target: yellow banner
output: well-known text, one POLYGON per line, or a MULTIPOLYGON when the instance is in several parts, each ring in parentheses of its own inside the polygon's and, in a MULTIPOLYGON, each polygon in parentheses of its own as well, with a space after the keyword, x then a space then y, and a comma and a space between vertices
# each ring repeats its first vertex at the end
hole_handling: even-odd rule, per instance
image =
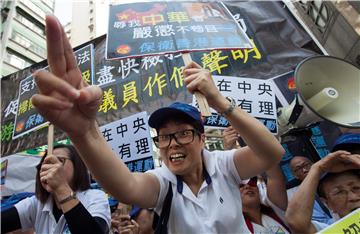
POLYGON ((319 232, 317 233, 324 234, 332 234, 336 233, 351 234, 355 234, 360 233, 360 208, 358 208, 358 209, 349 214, 336 222, 335 223, 319 232))

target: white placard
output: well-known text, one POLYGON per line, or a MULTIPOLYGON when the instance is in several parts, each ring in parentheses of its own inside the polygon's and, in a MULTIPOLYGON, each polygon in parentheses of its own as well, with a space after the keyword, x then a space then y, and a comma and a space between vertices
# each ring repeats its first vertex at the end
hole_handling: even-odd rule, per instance
MULTIPOLYGON (((237 105, 243 110, 264 123, 264 124, 273 134, 277 134, 277 112, 275 95, 273 82, 270 82, 266 80, 248 78, 225 76, 212 76, 216 85, 223 96, 230 97, 234 99, 237 105)), ((226 127, 229 123, 224 118, 216 114, 215 110, 211 109, 213 116, 206 118, 205 122, 205 126, 220 128, 226 127)), ((192 105, 197 106, 194 97, 192 105)))
POLYGON ((103 135, 112 148, 113 151, 122 159, 124 163, 141 159, 143 158, 152 157, 153 153, 152 148, 152 140, 150 134, 150 130, 148 124, 148 116, 146 112, 142 112, 137 114, 112 122, 101 127, 100 128, 103 135))

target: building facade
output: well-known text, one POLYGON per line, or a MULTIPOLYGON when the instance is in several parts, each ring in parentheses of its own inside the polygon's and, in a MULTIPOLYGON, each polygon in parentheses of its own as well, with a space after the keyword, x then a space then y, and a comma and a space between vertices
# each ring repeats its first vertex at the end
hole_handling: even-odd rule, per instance
POLYGON ((54 10, 54 0, 40 0, 36 1, 24 0, 1 1, 1 19, 2 23, 1 32, 0 65, 1 77, 23 69, 33 64, 46 59, 45 19, 46 14, 53 14, 54 10))
POLYGON ((94 0, 88 0, 84 1, 73 1, 72 6, 72 19, 70 25, 65 30, 69 36, 71 45, 75 47, 86 42, 95 38, 96 36, 96 4, 94 0))
POLYGON ((298 17, 298 20, 302 22, 310 35, 320 44, 319 46, 324 48, 327 54, 347 60, 356 66, 360 68, 360 1, 320 1, 322 0, 315 1, 299 0, 301 1, 285 1, 285 2, 294 15, 298 17))

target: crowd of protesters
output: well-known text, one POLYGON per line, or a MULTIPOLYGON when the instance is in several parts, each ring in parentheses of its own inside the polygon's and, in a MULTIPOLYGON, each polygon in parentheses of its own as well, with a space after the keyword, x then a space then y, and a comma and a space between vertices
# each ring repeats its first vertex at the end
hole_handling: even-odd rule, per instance
POLYGON ((103 137, 96 122, 96 113, 103 93, 99 87, 86 85, 77 66, 72 50, 64 31, 55 17, 47 16, 46 26, 49 72, 44 70, 33 73, 40 92, 32 97, 32 102, 40 114, 67 134, 75 146, 60 148, 44 158, 39 165, 36 188, 36 196, 23 200, 2 215, 2 229, 7 232, 19 229, 34 228, 36 233, 62 233, 68 230, 73 233, 226 233, 315 233, 360 207, 360 134, 348 134, 338 140, 332 153, 316 162, 311 162, 295 156, 291 163, 293 173, 302 183, 288 200, 286 182, 279 165, 285 151, 281 145, 265 126, 226 98, 219 92, 209 72, 193 62, 185 66, 183 73, 185 86, 190 93, 199 92, 205 97, 210 106, 229 121, 231 127, 224 131, 225 150, 211 152, 205 149, 205 133, 201 115, 194 106, 177 102, 151 113, 148 124, 158 132, 153 142, 159 149, 162 166, 143 173, 131 173, 125 164, 116 155, 103 137), (98 190, 89 190, 87 168, 105 191, 121 202, 110 216, 110 208, 103 193, 98 190), (235 143, 240 136, 247 145, 240 147, 235 143), (124 213, 123 204, 128 204, 133 207, 124 213), (78 181, 76 176, 82 176, 84 183, 78 181))

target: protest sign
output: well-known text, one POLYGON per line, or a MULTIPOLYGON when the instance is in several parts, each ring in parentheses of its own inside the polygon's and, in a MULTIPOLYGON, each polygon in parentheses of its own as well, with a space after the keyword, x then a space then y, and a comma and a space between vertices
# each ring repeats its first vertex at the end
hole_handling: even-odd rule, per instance
POLYGON ((93 44, 90 44, 74 52, 75 56, 75 57, 80 70, 82 74, 83 80, 90 85, 93 84, 94 74, 93 57, 93 44))
POLYGON ((355 234, 360 233, 360 208, 359 208, 347 215, 328 227, 317 233, 322 234, 331 234, 336 233, 351 234, 355 234))
POLYGON ((140 113, 118 120, 100 127, 102 134, 113 150, 128 167, 132 171, 143 172, 150 169, 154 168, 152 144, 152 140, 150 135, 150 131, 147 119, 148 119, 147 112, 140 112, 140 113))
POLYGON ((240 27, 231 14, 223 4, 219 2, 202 3, 198 2, 144 2, 140 3, 110 5, 106 59, 117 59, 131 57, 136 57, 160 54, 180 52, 199 51, 219 49, 251 48, 252 46, 249 39, 240 27))
POLYGON ((34 94, 38 93, 37 86, 34 79, 32 75, 25 79, 20 81, 19 91, 18 104, 17 113, 15 119, 13 135, 13 140, 25 134, 42 127, 48 123, 35 109, 31 102, 31 98, 34 94))
MULTIPOLYGON (((31 102, 31 97, 38 92, 37 86, 34 80, 32 74, 30 76, 20 81, 19 90, 19 94, 17 102, 17 110, 15 118, 13 133, 13 140, 32 131, 36 130, 47 125, 48 123, 35 109, 31 102)), ((93 46, 94 45, 90 44, 74 52, 75 57, 77 61, 79 68, 82 73, 83 78, 88 84, 92 84, 93 68, 92 58, 93 56, 93 46)), ((42 69, 49 70, 48 66, 42 69)))
MULTIPOLYGON (((277 134, 277 127, 276 104, 273 83, 263 80, 249 78, 225 76, 213 76, 214 81, 223 96, 233 98, 239 107, 263 123, 273 134, 277 134)), ((204 122, 207 127, 223 128, 229 126, 229 124, 225 117, 221 116, 214 110, 212 112, 212 116, 205 118, 204 122)), ((193 105, 197 106, 194 99, 193 100, 193 105)))
POLYGON ((5 184, 6 174, 7 176, 7 171, 8 159, 6 159, 2 161, 1 164, 1 177, 0 184, 1 186, 5 184))

